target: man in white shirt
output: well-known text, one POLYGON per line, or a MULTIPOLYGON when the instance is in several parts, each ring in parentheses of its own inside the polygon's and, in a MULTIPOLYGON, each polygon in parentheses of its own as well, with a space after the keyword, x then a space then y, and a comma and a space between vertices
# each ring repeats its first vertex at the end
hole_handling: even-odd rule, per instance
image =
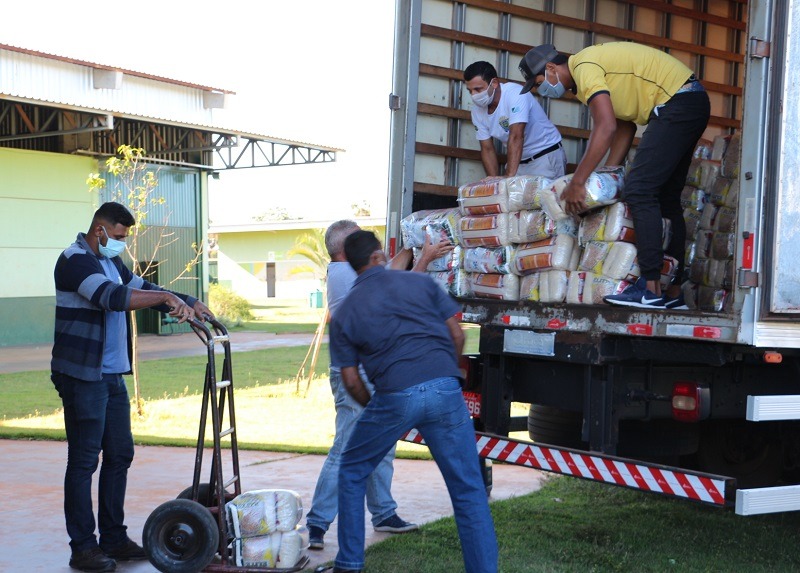
POLYGON ((497 139, 507 146, 506 176, 529 174, 541 175, 554 179, 564 175, 566 168, 566 156, 561 143, 561 136, 531 93, 520 94, 515 83, 510 89, 503 89, 493 65, 484 61, 478 61, 468 66, 464 72, 464 79, 474 105, 471 110, 472 121, 475 126, 481 149, 481 157, 487 176, 500 176, 499 160, 492 139, 497 139))

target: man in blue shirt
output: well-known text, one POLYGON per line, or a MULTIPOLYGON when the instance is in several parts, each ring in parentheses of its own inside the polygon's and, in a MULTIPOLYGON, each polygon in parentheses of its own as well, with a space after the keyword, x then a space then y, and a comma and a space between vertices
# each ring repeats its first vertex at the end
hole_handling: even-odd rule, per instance
POLYGON ((341 304, 331 326, 330 348, 331 364, 340 368, 346 391, 366 408, 357 422, 340 460, 338 552, 333 573, 353 573, 364 568, 364 498, 367 479, 396 441, 413 427, 422 434, 442 474, 451 497, 467 573, 493 573, 497 571, 498 551, 494 528, 476 451, 474 430, 461 393, 458 358, 463 348, 464 336, 456 316, 461 307, 425 274, 385 270, 386 256, 373 232, 356 231, 345 239, 345 256, 358 275, 349 295, 341 304), (359 374, 360 363, 376 389, 371 397, 359 374))

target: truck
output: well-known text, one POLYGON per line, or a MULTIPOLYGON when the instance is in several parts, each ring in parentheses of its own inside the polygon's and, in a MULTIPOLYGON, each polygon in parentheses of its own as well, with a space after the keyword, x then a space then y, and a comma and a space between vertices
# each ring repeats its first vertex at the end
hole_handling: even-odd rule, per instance
MULTIPOLYGON (((462 75, 465 67, 478 59, 494 64, 502 81, 524 83, 516 65, 530 47, 551 42, 564 54, 607 41, 634 41, 668 51, 693 69, 710 95, 712 109, 705 140, 736 134, 740 139, 739 187, 732 247, 732 278, 724 308, 675 311, 578 304, 462 298, 462 322, 480 326, 479 353, 469 356, 465 396, 476 421, 478 450, 482 457, 728 507, 741 515, 800 510, 800 246, 800 92, 794 66, 800 65, 800 41, 794 32, 800 19, 799 0, 510 0, 396 0, 396 17, 386 242, 390 252, 400 247, 400 220, 417 211, 457 206, 458 187, 484 177, 462 75), (528 416, 511 416, 511 403, 529 404, 528 416), (530 440, 509 437, 527 430, 530 440)), ((575 99, 541 100, 541 104, 561 133, 571 169, 581 159, 592 126, 588 109, 575 99)), ((413 432, 405 439, 421 441, 413 432)))

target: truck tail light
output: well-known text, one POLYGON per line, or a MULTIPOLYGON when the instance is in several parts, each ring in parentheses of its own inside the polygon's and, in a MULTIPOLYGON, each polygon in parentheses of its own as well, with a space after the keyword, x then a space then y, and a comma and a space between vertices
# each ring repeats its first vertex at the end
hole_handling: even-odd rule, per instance
POLYGON ((686 422, 696 422, 708 418, 710 411, 710 391, 708 387, 694 382, 682 381, 674 383, 672 397, 672 415, 675 420, 686 422))

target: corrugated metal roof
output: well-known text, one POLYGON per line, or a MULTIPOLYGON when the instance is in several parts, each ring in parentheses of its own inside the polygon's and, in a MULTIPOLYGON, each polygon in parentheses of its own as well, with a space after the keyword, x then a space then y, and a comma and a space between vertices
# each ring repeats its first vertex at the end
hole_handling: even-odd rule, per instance
POLYGON ((230 96, 236 92, 148 74, 8 45, 0 43, 0 94, 12 99, 101 114, 112 114, 188 127, 192 127, 224 134, 232 134, 258 140, 317 148, 328 151, 343 151, 343 149, 292 140, 216 125, 213 119, 213 110, 204 108, 204 93, 210 92, 230 96), (94 88, 94 70, 119 71, 124 75, 120 89, 94 88))

